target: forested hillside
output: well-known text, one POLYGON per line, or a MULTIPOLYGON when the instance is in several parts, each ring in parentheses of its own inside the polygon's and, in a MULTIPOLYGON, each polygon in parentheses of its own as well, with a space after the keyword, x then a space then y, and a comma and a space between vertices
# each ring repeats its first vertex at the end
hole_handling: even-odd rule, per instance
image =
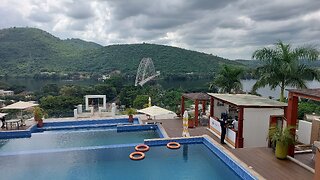
POLYGON ((211 75, 218 71, 220 64, 229 64, 237 66, 243 66, 242 64, 212 55, 183 49, 175 47, 145 43, 141 44, 134 44, 112 45, 104 47, 98 44, 77 39, 72 39, 62 40, 42 30, 34 28, 9 28, 0 30, 0 76, 6 75, 10 76, 31 77, 42 72, 54 72, 62 74, 75 73, 104 74, 117 70, 126 75, 134 76, 138 67, 140 60, 144 57, 149 57, 153 59, 156 70, 161 71, 161 74, 166 76, 175 75, 197 75, 202 76, 211 75))

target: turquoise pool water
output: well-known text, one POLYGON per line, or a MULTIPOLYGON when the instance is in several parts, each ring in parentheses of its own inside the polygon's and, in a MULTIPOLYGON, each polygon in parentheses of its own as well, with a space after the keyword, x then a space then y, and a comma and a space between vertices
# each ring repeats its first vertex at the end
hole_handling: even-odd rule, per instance
POLYGON ((134 147, 108 148, 69 151, 63 152, 45 153, 21 155, 1 156, 0 171, 2 179, 10 180, 31 179, 35 180, 38 179, 54 180, 61 179, 136 179, 144 179, 167 180, 172 179, 176 180, 183 179, 197 180, 216 179, 222 179, 234 180, 241 179, 234 172, 203 144, 190 144, 186 145, 182 145, 180 149, 176 150, 169 149, 164 146, 152 146, 149 151, 145 153, 146 155, 145 159, 140 161, 133 161, 128 158, 129 154, 134 151, 134 147))
POLYGON ((64 148, 86 147, 91 146, 101 146, 115 144, 143 143, 145 139, 159 138, 159 134, 155 130, 139 131, 135 131, 119 132, 114 128, 108 128, 104 129, 93 129, 58 131, 45 131, 42 133, 33 133, 31 138, 27 138, 11 139, 0 140, 0 153, 11 153, 24 151, 41 150, 64 148))

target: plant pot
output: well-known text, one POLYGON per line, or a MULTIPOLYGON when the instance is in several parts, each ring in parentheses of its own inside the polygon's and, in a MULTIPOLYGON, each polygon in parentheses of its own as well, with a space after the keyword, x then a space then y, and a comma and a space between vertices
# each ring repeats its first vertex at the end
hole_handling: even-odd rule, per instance
POLYGON ((128 121, 131 123, 133 123, 133 115, 129 115, 128 121))
POLYGON ((193 119, 189 119, 188 122, 188 128, 194 128, 195 126, 194 120, 193 119))
POLYGON ((285 145, 279 141, 277 141, 276 146, 275 154, 278 159, 286 159, 287 157, 288 147, 289 146, 285 145))
POLYGON ((41 128, 42 126, 43 128, 43 121, 44 120, 41 119, 37 120, 37 127, 41 128))

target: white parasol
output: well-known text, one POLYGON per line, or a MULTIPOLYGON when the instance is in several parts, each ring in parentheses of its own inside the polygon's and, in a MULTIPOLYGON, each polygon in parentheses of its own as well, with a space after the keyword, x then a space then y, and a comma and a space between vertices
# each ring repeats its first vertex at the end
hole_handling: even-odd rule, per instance
POLYGON ((156 106, 150 106, 152 107, 148 107, 143 109, 138 110, 137 112, 145 114, 151 116, 155 118, 157 116, 170 115, 175 116, 177 115, 173 112, 169 110, 156 106))
POLYGON ((10 105, 6 106, 0 109, 7 110, 11 109, 22 110, 26 109, 36 106, 38 106, 38 104, 31 103, 29 102, 20 101, 15 103, 14 103, 10 105))

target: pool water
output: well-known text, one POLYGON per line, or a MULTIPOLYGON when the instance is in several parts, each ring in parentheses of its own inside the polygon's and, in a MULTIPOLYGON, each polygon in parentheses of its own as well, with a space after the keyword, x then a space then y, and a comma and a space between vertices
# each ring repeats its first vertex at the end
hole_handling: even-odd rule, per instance
POLYGON ((145 139, 159 138, 158 134, 155 130, 139 131, 135 131, 119 132, 114 128, 112 129, 95 129, 59 131, 45 131, 42 133, 33 133, 31 138, 8 139, 4 140, 0 140, 0 153, 11 153, 24 151, 41 150, 63 148, 85 147, 92 146, 99 146, 115 144, 143 143, 145 139))
POLYGON ((182 179, 198 180, 213 179, 233 179, 231 180, 241 179, 236 174, 202 143, 200 144, 189 144, 182 145, 180 149, 176 150, 169 149, 165 146, 152 146, 146 154, 146 158, 140 161, 134 161, 129 158, 129 154, 134 151, 134 147, 109 148, 85 150, 78 150, 62 152, 21 155, 2 156, 0 166, 1 179, 34 179, 32 180, 40 179, 53 180, 60 179, 153 179, 166 180, 173 179, 177 180, 182 179))

